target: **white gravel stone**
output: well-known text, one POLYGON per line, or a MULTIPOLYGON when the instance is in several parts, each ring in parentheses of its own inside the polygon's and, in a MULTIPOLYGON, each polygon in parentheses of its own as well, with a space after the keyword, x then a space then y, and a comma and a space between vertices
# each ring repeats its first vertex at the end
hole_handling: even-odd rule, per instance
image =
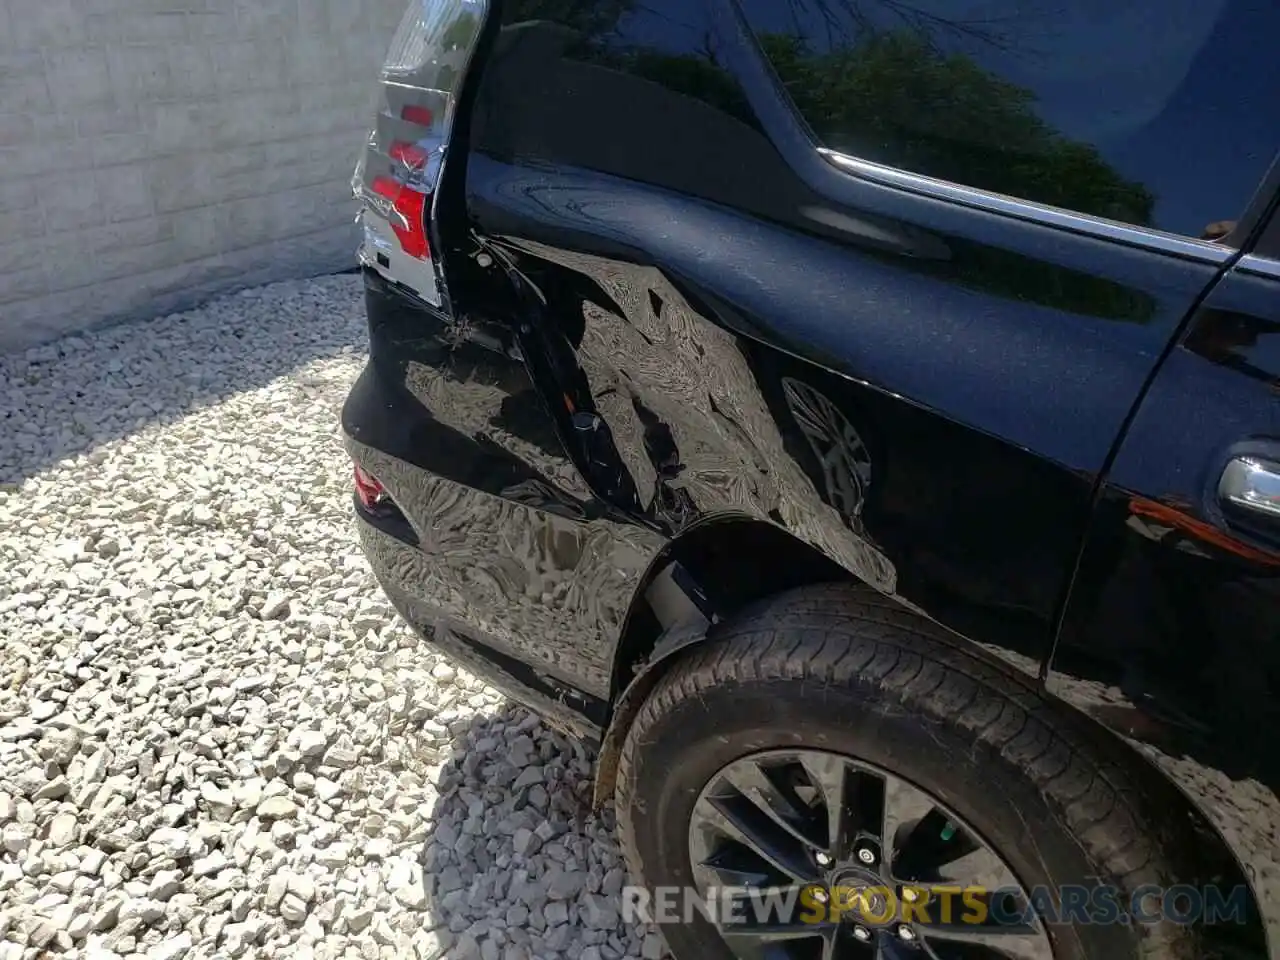
POLYGON ((83 960, 294 957, 310 960, 471 957, 493 960, 660 958, 657 934, 622 921, 618 896, 626 878, 608 810, 594 815, 577 799, 589 790, 590 764, 578 749, 422 643, 394 615, 359 550, 351 516, 349 467, 337 427, 341 402, 366 360, 361 278, 344 276, 279 284, 215 301, 198 310, 67 339, 0 360, 0 751, 0 925, 0 960, 76 950, 83 960), (27 947, 3 939, 21 928, 27 947))
POLYGON ((148 889, 148 896, 158 901, 168 901, 182 889, 183 873, 178 870, 163 870, 156 874, 148 889))
POLYGON ((90 932, 92 928, 92 917, 86 913, 77 913, 66 928, 69 936, 76 941, 84 939, 90 932))
POLYGON ((314 730, 305 730, 298 735, 297 742, 298 748, 302 756, 306 758, 318 757, 323 754, 328 744, 328 738, 324 733, 314 730))
POLYGON ((150 960, 181 960, 191 949, 193 945, 193 940, 190 933, 184 932, 157 945, 148 951, 146 955, 150 960))
POLYGON ((307 919, 307 902, 291 893, 284 896, 279 906, 280 915, 292 923, 301 924, 307 919))
POLYGON ((288 890, 288 876, 281 874, 276 874, 269 879, 262 894, 261 905, 269 910, 276 910, 288 890))
POLYGON ((77 820, 73 813, 62 813, 54 817, 50 824, 47 838, 50 844, 59 849, 70 846, 75 839, 77 820))
POLYGON ((137 920, 147 924, 156 922, 165 916, 165 905, 158 901, 145 898, 128 899, 120 905, 118 920, 122 921, 137 920))
POLYGON ((426 893, 420 883, 400 888, 393 895, 395 900, 404 907, 411 910, 420 910, 426 905, 427 901, 426 893))
POLYGON ((25 874, 20 864, 11 861, 9 862, 0 863, 0 891, 6 890, 17 885, 24 879, 25 874))
POLYGON ((262 620, 272 620, 283 619, 288 615, 290 608, 290 597, 279 593, 272 593, 264 603, 260 613, 262 620))
POLYGON ((195 860, 191 866, 191 874, 195 877, 201 877, 210 876, 217 873, 226 867, 229 862, 225 854, 215 851, 207 856, 195 860))
POLYGON ((278 820, 293 817, 298 811, 298 804, 286 796, 274 796, 262 801, 257 807, 257 815, 264 820, 278 820))
POLYGON ((531 830, 525 827, 520 827, 515 832, 513 839, 513 850, 519 855, 527 857, 533 855, 542 845, 542 839, 531 830))

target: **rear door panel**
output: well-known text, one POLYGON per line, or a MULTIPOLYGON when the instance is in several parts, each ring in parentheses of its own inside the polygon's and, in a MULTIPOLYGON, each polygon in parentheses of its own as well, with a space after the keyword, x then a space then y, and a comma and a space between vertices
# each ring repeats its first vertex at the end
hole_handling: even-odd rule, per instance
POLYGON ((1135 416, 1106 481, 1077 576, 1049 680, 1050 690, 1089 712, 1138 744, 1193 797, 1232 843, 1255 884, 1275 950, 1280 947, 1280 752, 1275 741, 1280 712, 1280 522, 1247 520, 1222 505, 1216 487, 1231 456, 1246 453, 1280 460, 1280 263, 1260 257, 1244 257, 1210 293, 1160 371, 1135 416))

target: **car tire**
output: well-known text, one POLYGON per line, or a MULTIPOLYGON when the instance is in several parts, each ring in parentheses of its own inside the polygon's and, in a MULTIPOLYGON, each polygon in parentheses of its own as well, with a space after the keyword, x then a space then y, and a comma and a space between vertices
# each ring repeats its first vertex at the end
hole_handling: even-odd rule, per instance
MULTIPOLYGON (((1176 875, 1164 853, 1177 848, 1176 827, 1155 817, 1132 769, 1026 680, 962 647, 963 641, 872 590, 825 584, 779 595, 714 628, 707 641, 677 657, 639 710, 621 751, 616 801, 620 840, 633 882, 647 888, 694 886, 689 827, 698 798, 717 772, 742 757, 769 750, 820 749, 853 758, 915 785, 943 803, 988 843, 1026 890, 1101 881, 1115 886, 1121 905, 1145 884, 1168 885, 1176 875)), ((1196 955, 1190 927, 1162 922, 1046 925, 1054 960, 1179 960, 1196 955)), ((688 922, 659 922, 677 960, 734 957, 711 922, 695 914, 688 922)))

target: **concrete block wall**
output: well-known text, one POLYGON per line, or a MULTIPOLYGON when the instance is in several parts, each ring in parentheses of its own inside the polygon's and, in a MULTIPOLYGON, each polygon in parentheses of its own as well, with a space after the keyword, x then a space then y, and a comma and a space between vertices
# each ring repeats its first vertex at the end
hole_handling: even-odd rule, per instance
POLYGON ((221 291, 282 278, 320 274, 354 265, 355 236, 349 178, 372 120, 377 70, 408 0, 0 0, 0 352, 115 319, 185 308, 221 291))

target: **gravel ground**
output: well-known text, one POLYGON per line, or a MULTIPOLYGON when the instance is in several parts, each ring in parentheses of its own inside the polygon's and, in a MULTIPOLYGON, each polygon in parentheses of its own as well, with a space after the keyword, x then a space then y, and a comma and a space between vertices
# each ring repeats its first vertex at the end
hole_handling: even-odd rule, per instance
POLYGON ((336 415, 345 391, 363 363, 364 334, 359 277, 343 276, 250 290, 191 312, 66 340, 0 360, 0 666, 0 960, 46 956, 182 958, 195 956, 575 958, 659 957, 658 935, 620 922, 617 893, 625 877, 609 811, 593 817, 577 801, 589 778, 589 760, 578 748, 420 644, 385 603, 355 544, 336 415))

